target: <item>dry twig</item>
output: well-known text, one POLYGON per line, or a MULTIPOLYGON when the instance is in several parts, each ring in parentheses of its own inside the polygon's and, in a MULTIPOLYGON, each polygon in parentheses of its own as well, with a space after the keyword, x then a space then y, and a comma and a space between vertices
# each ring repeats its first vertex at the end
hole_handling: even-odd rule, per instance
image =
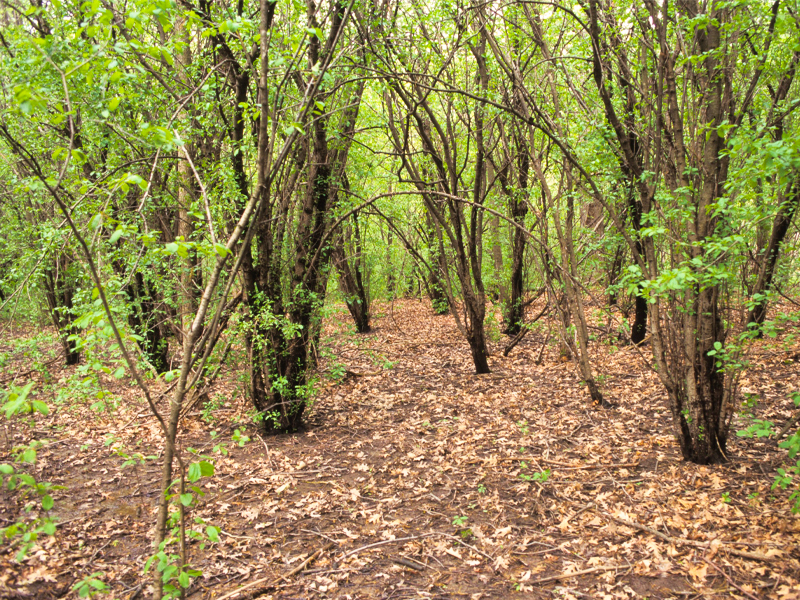
MULTIPOLYGON (((628 527, 649 533, 669 543, 706 549, 709 547, 711 542, 701 542, 684 538, 680 538, 666 535, 658 531, 635 522, 620 518, 598 511, 597 512, 602 516, 628 527)), ((730 548, 726 548, 726 551, 733 555, 752 560, 757 560, 767 562, 772 562, 771 558, 763 554, 737 550, 730 548)))

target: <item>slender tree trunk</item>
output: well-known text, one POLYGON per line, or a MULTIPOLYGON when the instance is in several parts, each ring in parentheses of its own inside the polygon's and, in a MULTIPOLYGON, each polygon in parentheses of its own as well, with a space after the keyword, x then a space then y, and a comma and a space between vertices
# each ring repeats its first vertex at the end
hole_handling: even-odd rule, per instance
POLYGON ((432 257, 433 267, 430 271, 428 278, 428 288, 434 313, 438 315, 443 315, 449 313, 449 303, 446 288, 445 278, 447 277, 447 263, 442 233, 439 225, 432 217, 430 211, 426 211, 428 245, 429 253, 432 257))
MULTIPOLYGON (((194 218, 191 213, 191 204, 197 196, 197 184, 188 158, 195 160, 193 144, 186 142, 185 152, 186 157, 179 161, 177 181, 178 188, 177 201, 178 206, 176 236, 186 242, 190 242, 194 231, 194 218)), ((178 293, 178 308, 181 326, 181 338, 190 326, 197 307, 197 291, 195 287, 195 274, 198 269, 198 259, 196 251, 191 249, 180 270, 180 283, 178 293)), ((180 78, 188 89, 192 86, 186 69, 192 64, 191 40, 188 34, 188 28, 183 27, 184 46, 180 56, 179 65, 180 78)))
MULTIPOLYGON (((524 265, 525 241, 523 231, 515 226, 513 236, 511 282, 511 295, 508 307, 506 333, 510 335, 515 335, 520 331, 524 318, 524 265)), ((522 201, 512 203, 512 214, 515 222, 523 226, 528 206, 522 201)))
POLYGON ((393 232, 391 227, 387 227, 387 242, 385 263, 386 273, 386 285, 387 293, 391 299, 395 294, 395 289, 396 285, 392 262, 392 252, 393 232))
MULTIPOLYGON (((360 244, 356 243, 357 254, 349 260, 346 254, 347 239, 350 228, 348 226, 334 243, 331 259, 339 274, 339 285, 346 305, 353 319, 358 333, 366 333, 370 331, 370 318, 368 301, 361 274, 360 261, 360 244)), ((355 230, 359 228, 356 221, 355 230)))
MULTIPOLYGON (((609 270, 607 282, 609 288, 615 285, 618 281, 624 259, 624 244, 619 244, 616 249, 609 270)), ((608 306, 617 306, 618 302, 617 293, 614 291, 610 291, 608 297, 608 306)))
POLYGON ((496 291, 492 293, 493 300, 499 300, 504 312, 508 302, 508 291, 506 285, 504 285, 504 270, 502 246, 501 240, 502 234, 499 215, 494 215, 491 221, 492 232, 493 236, 492 245, 492 256, 494 269, 495 289, 496 291))
POLYGON ((572 193, 569 189, 566 194, 567 210, 563 231, 558 216, 554 222, 561 246, 564 292, 570 308, 576 333, 577 343, 573 342, 572 337, 566 337, 574 345, 573 349, 583 381, 587 387, 593 406, 607 408, 612 406, 603 396, 597 385, 592 371, 589 350, 589 335, 581 291, 576 283, 578 280, 577 263, 572 232, 574 223, 574 202, 572 193))
POLYGON ((80 359, 80 353, 76 348, 76 342, 69 338, 78 332, 74 325, 73 304, 74 287, 70 281, 68 272, 70 261, 63 255, 59 255, 54 261, 54 266, 45 271, 43 279, 45 294, 51 319, 56 330, 65 355, 65 364, 69 366, 77 364, 80 359))

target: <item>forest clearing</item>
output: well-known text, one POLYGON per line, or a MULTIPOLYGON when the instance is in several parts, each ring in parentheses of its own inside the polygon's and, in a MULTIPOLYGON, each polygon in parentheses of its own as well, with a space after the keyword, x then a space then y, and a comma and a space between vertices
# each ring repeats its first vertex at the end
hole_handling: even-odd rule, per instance
POLYGON ((260 0, 1 0, 0 22, 0 596, 16 599, 237 600, 256 598, 718 598, 800 600, 800 83, 800 0, 260 0))

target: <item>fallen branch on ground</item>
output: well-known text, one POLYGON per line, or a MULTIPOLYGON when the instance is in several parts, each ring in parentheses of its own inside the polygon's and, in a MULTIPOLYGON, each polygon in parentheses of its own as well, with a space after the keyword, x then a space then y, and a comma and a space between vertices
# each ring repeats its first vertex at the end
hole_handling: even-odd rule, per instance
POLYGON ((721 569, 714 563, 708 559, 701 557, 702 560, 711 566, 717 571, 722 574, 729 584, 753 600, 758 600, 756 597, 746 591, 738 585, 721 569))
POLYGON ((340 561, 365 550, 392 543, 411 541, 435 536, 444 537, 454 540, 463 546, 473 551, 477 554, 482 556, 488 560, 493 561, 493 557, 479 550, 473 546, 464 542, 463 540, 456 536, 451 535, 439 532, 433 532, 416 536, 410 536, 403 538, 398 538, 391 540, 385 540, 366 545, 351 551, 342 556, 340 561))
POLYGON ((538 457, 522 456, 520 457, 493 457, 478 459, 487 462, 494 460, 501 461, 540 461, 548 465, 555 465, 560 467, 565 470, 584 470, 620 468, 635 468, 639 466, 639 463, 621 463, 604 465, 600 464, 573 465, 566 463, 545 459, 538 457))
POLYGON ((566 573, 554 576, 552 576, 528 582, 529 585, 536 585, 552 581, 560 580, 601 571, 621 569, 625 568, 625 566, 619 565, 613 565, 611 566, 600 566, 584 570, 571 573, 566 573))
MULTIPOLYGON (((307 558, 299 565, 286 574, 279 577, 267 585, 250 591, 245 595, 238 598, 242 600, 255 597, 272 589, 282 581, 288 581, 288 579, 301 571, 309 564, 318 558, 321 554, 336 545, 332 542, 319 549, 307 558)), ((227 600, 239 596, 241 593, 270 579, 270 577, 265 577, 247 584, 240 588, 222 596, 217 600, 227 600)))
MULTIPOLYGON (((632 521, 615 517, 597 510, 598 514, 608 519, 612 520, 625 526, 645 532, 655 536, 669 543, 705 549, 710 547, 711 541, 703 542, 670 536, 651 528, 632 521)), ((737 550, 725 547, 725 549, 728 553, 747 559, 767 562, 771 562, 772 558, 763 554, 737 550)))

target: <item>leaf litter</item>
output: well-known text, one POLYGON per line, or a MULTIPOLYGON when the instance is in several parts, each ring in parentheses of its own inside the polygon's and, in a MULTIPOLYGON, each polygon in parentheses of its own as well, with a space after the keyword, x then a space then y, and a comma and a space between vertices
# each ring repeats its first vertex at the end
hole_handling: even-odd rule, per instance
MULTIPOLYGON (((491 375, 474 375, 467 349, 449 316, 434 316, 428 304, 407 300, 385 305, 370 334, 354 335, 342 309, 326 321, 323 335, 330 352, 321 358, 320 372, 345 370, 341 380, 322 379, 306 432, 261 438, 249 417, 237 370, 229 368, 210 395, 225 400, 205 411, 215 421, 203 422, 200 409, 183 418, 182 445, 215 457, 216 475, 202 484, 206 495, 189 514, 221 528, 220 541, 203 549, 190 544, 190 562, 204 573, 187 592, 187 597, 227 600, 250 598, 504 598, 508 596, 552 598, 800 598, 800 518, 790 512, 786 493, 771 489, 775 471, 785 456, 768 441, 734 437, 746 423, 737 417, 728 447, 729 464, 711 467, 683 463, 672 432, 664 391, 635 348, 595 342, 590 350, 605 393, 618 407, 607 411, 592 410, 572 363, 562 361, 544 331, 533 331, 505 358, 499 336, 492 345, 491 375), (237 428, 251 439, 242 445, 230 438, 237 428), (213 450, 223 440, 227 454, 213 450)), ((116 599, 132 600, 149 594, 149 580, 143 577, 159 484, 158 454, 161 434, 130 380, 104 382, 120 398, 115 410, 97 412, 85 404, 64 403, 30 427, 9 423, 1 460, 8 462, 10 447, 34 437, 46 440, 34 469, 37 477, 66 487, 56 495, 57 535, 43 539, 20 565, 7 545, 0 547, 0 596, 12 598, 74 598, 74 583, 98 571, 116 599), (123 468, 123 457, 136 453, 144 459, 123 468)), ((791 414, 787 394, 800 388, 797 346, 770 340, 760 344, 742 381, 743 390, 760 395, 759 417, 782 422, 791 414)), ((0 497, 0 518, 5 526, 23 510, 6 490, 0 497)), ((66 382, 72 371, 50 365, 48 377, 66 382)))

